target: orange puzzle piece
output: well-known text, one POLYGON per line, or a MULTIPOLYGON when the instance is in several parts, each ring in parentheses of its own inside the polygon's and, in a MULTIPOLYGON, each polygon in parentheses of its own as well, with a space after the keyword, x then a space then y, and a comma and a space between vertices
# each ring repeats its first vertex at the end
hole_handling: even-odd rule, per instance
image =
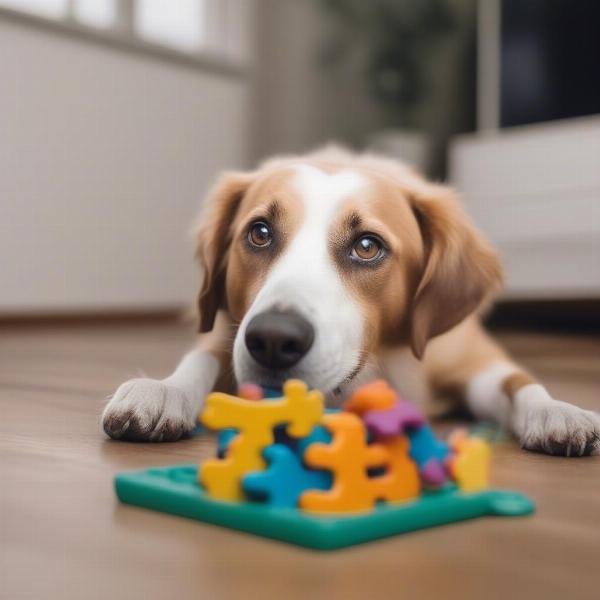
POLYGON ((407 436, 402 435, 393 437, 381 443, 386 449, 390 456, 385 475, 371 479, 378 498, 385 499, 389 501, 400 501, 418 497, 421 490, 421 482, 418 468, 415 462, 410 458, 409 453, 410 442, 407 436))
POLYGON ((320 421, 334 436, 331 444, 316 443, 308 447, 304 456, 306 463, 311 467, 328 469, 333 472, 333 484, 331 489, 326 491, 309 490, 303 493, 299 501, 300 507, 305 510, 315 512, 347 512, 369 510, 374 506, 377 500, 397 501, 412 498, 418 495, 420 486, 416 465, 408 458, 408 439, 398 437, 384 445, 379 443, 366 445, 366 430, 360 418, 350 413, 325 414, 320 421), (369 477, 367 469, 376 467, 387 467, 387 472, 383 476, 369 477))
POLYGON ((309 391, 304 383, 298 380, 289 380, 284 384, 283 397, 279 400, 260 401, 243 399, 223 393, 212 393, 207 398, 205 408, 200 417, 201 422, 210 429, 234 428, 240 431, 230 444, 225 458, 206 461, 199 469, 199 480, 210 496, 224 500, 242 500, 244 496, 241 484, 242 476, 249 472, 264 470, 266 466, 262 453, 263 449, 274 442, 273 427, 287 423, 287 432, 291 437, 306 437, 318 422, 323 412, 323 396, 318 390, 309 391))
POLYGON ((361 416, 367 412, 375 410, 384 410, 392 407, 396 399, 396 393, 389 385, 386 381, 380 379, 362 386, 356 390, 350 398, 344 405, 343 409, 361 416))

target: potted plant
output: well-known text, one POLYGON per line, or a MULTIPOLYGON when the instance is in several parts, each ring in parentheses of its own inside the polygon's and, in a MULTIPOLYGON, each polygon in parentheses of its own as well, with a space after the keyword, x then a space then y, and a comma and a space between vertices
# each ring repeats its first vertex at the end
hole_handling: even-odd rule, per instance
MULTIPOLYGON (((452 86, 471 86, 474 90, 474 65, 465 65, 465 52, 457 51, 457 47, 474 51, 475 11, 475 0, 320 0, 329 24, 329 30, 321 50, 321 60, 325 68, 333 69, 350 60, 354 61, 378 110, 381 129, 369 141, 371 147, 399 157, 436 174, 436 146, 444 143, 449 131, 456 128, 456 93, 452 86), (450 112, 449 118, 455 122, 445 121, 444 109, 450 112)), ((470 110, 474 113, 474 100, 458 110, 470 110)), ((458 128, 464 128, 463 119, 459 118, 458 128)))

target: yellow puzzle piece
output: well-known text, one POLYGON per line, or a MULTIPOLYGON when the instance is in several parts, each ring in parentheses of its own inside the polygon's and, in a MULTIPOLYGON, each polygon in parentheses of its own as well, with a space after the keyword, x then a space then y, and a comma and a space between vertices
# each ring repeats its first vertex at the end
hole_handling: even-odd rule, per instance
POLYGON ((306 385, 298 380, 289 380, 283 386, 283 397, 279 400, 247 400, 223 393, 212 393, 207 398, 205 408, 200 417, 201 422, 210 429, 236 428, 239 432, 230 445, 225 458, 206 461, 199 469, 199 479, 209 495, 217 499, 234 501, 244 499, 241 483, 242 476, 249 472, 264 470, 266 466, 262 453, 263 449, 274 442, 274 426, 287 424, 287 433, 291 436, 300 438, 308 435, 318 422, 323 412, 324 401, 321 392, 314 390, 309 392, 306 385))
POLYGON ((491 447, 485 440, 475 437, 468 437, 466 433, 458 431, 449 440, 450 446, 456 454, 449 462, 450 473, 461 490, 467 492, 479 492, 489 487, 489 471, 491 456, 491 447))

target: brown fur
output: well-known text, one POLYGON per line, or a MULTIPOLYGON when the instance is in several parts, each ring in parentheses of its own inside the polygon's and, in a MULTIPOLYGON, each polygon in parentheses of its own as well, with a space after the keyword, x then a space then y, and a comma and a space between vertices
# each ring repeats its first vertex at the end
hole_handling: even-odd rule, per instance
POLYGON ((415 194, 412 198, 412 204, 418 216, 426 249, 426 261, 424 270, 412 304, 411 318, 411 346, 416 356, 421 357, 429 340, 449 330, 473 312, 493 293, 501 286, 501 269, 496 255, 470 224, 460 206, 454 193, 446 188, 431 185, 424 196, 415 194))
POLYGON ((530 375, 520 372, 508 376, 504 381, 502 385, 502 389, 509 399, 513 400, 516 393, 522 388, 536 382, 530 375))
POLYGON ((217 310, 227 308, 225 289, 225 277, 232 237, 230 225, 245 194, 253 180, 253 175, 249 173, 235 172, 230 172, 222 175, 207 198, 207 210, 203 216, 202 225, 198 232, 197 249, 196 253, 201 263, 203 272, 203 280, 198 302, 200 321, 199 328, 200 332, 209 332, 213 327, 217 310))
POLYGON ((301 219, 301 204, 291 188, 285 184, 294 173, 288 169, 266 169, 256 172, 242 173, 234 172, 223 175, 207 199, 207 210, 202 220, 203 224, 198 233, 197 253, 205 274, 198 302, 200 317, 200 332, 208 332, 212 327, 217 309, 227 309, 235 321, 239 322, 248 308, 271 264, 258 255, 251 258, 240 250, 250 222, 263 218, 270 206, 279 204, 286 206, 285 221, 280 228, 283 233, 277 253, 282 251, 293 235, 301 219))

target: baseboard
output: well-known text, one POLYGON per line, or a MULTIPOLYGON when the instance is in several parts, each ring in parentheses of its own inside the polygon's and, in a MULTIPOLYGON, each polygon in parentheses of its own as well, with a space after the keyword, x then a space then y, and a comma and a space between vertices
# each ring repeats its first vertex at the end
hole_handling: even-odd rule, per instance
POLYGON ((600 299, 588 299, 584 300, 503 301, 498 303, 486 319, 486 325, 492 329, 514 329, 547 331, 596 335, 600 334, 600 299))
POLYGON ((22 328, 34 327, 36 328, 53 327, 70 328, 104 326, 108 324, 139 325, 164 323, 169 324, 187 321, 191 321, 191 312, 181 309, 160 309, 162 310, 134 311, 108 311, 69 313, 8 314, 0 315, 0 329, 17 327, 22 328))

